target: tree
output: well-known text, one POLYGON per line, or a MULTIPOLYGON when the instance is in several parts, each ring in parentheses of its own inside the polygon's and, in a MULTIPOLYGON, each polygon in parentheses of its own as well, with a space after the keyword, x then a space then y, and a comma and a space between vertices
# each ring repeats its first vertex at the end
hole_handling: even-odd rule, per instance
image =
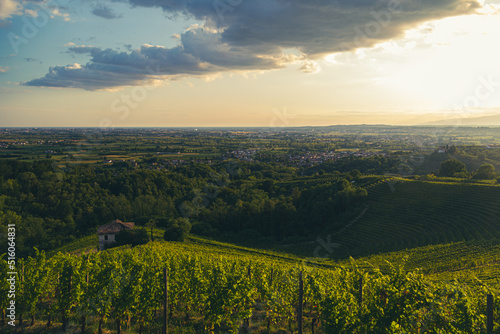
POLYGON ((458 153, 460 151, 453 145, 448 149, 447 153, 451 155, 454 155, 458 153))
POLYGON ((132 246, 136 246, 138 245, 145 244, 149 241, 149 237, 146 229, 138 228, 139 229, 124 230, 120 231, 115 237, 116 242, 115 246, 119 246, 129 244, 132 246))
POLYGON ((151 236, 151 241, 154 241, 153 230, 157 225, 157 221, 154 219, 150 219, 146 225, 146 227, 150 228, 151 236))
POLYGON ((440 176, 451 177, 457 176, 458 174, 462 174, 462 176, 467 173, 468 173, 466 166, 464 163, 456 159, 448 159, 440 164, 439 170, 439 174, 440 176))
POLYGON ((190 231, 192 226, 188 218, 177 218, 169 221, 168 227, 164 234, 164 241, 179 241, 183 242, 190 231))
POLYGON ((173 226, 165 230, 164 236, 164 240, 167 241, 178 241, 183 242, 188 234, 180 227, 178 226, 173 226))
POLYGON ((178 218, 170 220, 168 224, 168 228, 178 227, 179 228, 185 232, 187 235, 190 231, 192 226, 188 218, 184 218, 180 217, 182 218, 178 218))
POLYGON ((496 175, 495 171, 495 167, 491 164, 484 164, 479 167, 474 176, 475 179, 485 179, 490 180, 495 179, 496 175))
POLYGON ((350 171, 350 175, 352 176, 354 180, 358 180, 361 175, 361 172, 357 169, 355 169, 350 171))
POLYGON ((113 196, 110 200, 111 204, 112 202, 111 209, 115 217, 117 217, 123 220, 123 221, 127 221, 127 217, 130 217, 132 210, 131 204, 130 202, 124 194, 120 194, 119 196, 113 196))

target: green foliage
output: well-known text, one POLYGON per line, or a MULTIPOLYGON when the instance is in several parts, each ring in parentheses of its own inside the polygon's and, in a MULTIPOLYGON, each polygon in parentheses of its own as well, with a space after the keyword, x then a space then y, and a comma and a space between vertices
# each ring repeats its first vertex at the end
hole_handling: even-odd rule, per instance
POLYGON ((462 162, 456 159, 449 159, 443 162, 442 162, 439 168, 439 175, 441 176, 452 177, 460 177, 468 174, 467 170, 466 165, 462 162))
MULTIPOLYGON (((496 223, 500 210, 498 199, 500 195, 500 187, 496 186, 461 183, 463 179, 448 179, 444 182, 438 178, 430 181, 416 181, 401 179, 389 180, 367 187, 366 206, 358 209, 357 213, 351 216, 352 225, 332 238, 332 242, 341 245, 326 254, 331 258, 335 259, 370 255, 374 253, 395 251, 423 246, 465 241, 494 240, 500 238, 500 229, 496 223)), ((293 252, 295 245, 283 250, 293 252)))
POLYGON ((165 241, 179 241, 183 242, 187 236, 191 229, 191 224, 188 218, 178 218, 169 221, 168 226, 164 233, 163 237, 165 241))
MULTIPOLYGON (((274 245, 283 240, 314 239, 320 233, 335 233, 350 225, 369 203, 371 189, 366 173, 374 173, 379 180, 387 174, 413 175, 431 181, 445 181, 423 176, 437 171, 441 163, 452 156, 463 162, 470 171, 478 170, 476 178, 491 177, 491 172, 482 173, 480 165, 487 163, 500 168, 500 150, 493 144, 498 144, 498 129, 468 128, 440 129, 448 134, 449 143, 435 143, 436 128, 383 127, 377 126, 339 126, 271 133, 254 129, 244 133, 229 130, 215 133, 211 131, 144 130, 130 129, 103 134, 90 150, 78 151, 80 143, 88 139, 85 134, 63 130, 39 130, 21 131, 12 129, 1 134, 5 142, 14 142, 21 138, 32 138, 32 145, 9 145, 9 149, 1 149, 0 170, 0 234, 5 228, 5 221, 15 221, 18 230, 17 249, 20 257, 34 256, 33 247, 43 250, 55 249, 80 237, 95 234, 96 227, 118 219, 137 222, 138 226, 146 226, 153 218, 159 227, 168 228, 171 221, 181 217, 189 218, 196 225, 194 233, 240 241, 244 243, 274 245), (234 151, 256 149, 255 153, 241 160, 234 151), (446 154, 430 153, 438 147, 446 147, 446 154), (44 159, 45 151, 53 151, 52 159, 44 159), (105 158, 114 160, 113 164, 101 164, 105 158), (348 187, 344 181, 356 181, 348 187), (160 154, 165 150, 174 154, 160 154)), ((433 209, 428 216, 413 209, 413 199, 407 198, 393 211, 398 220, 393 228, 400 230, 404 226, 420 237, 412 238, 411 245, 451 239, 439 233, 421 238, 418 231, 429 222, 441 219, 439 206, 429 203, 433 209), (405 210, 424 219, 417 223, 405 210), (414 222, 408 228, 407 218, 414 222)), ((448 183, 466 182, 451 177, 470 178, 463 166, 443 173, 450 176, 448 183)), ((397 244, 390 238, 381 238, 380 245, 397 244)), ((471 231, 464 229, 458 234, 483 234, 482 230, 471 231)), ((368 234, 377 234, 381 229, 377 223, 368 234)), ((384 250, 374 246, 370 251, 384 250)), ((420 212, 427 211, 422 203, 420 212)), ((368 213, 378 209, 371 206, 368 213)), ((474 179, 470 183, 481 183, 474 179)))
POLYGON ((241 240, 249 236, 245 231, 253 230, 255 239, 268 238, 279 240, 298 235, 302 236, 319 232, 333 220, 341 226, 343 220, 339 216, 362 204, 365 192, 346 185, 338 171, 334 174, 324 173, 316 178, 297 176, 297 169, 259 162, 245 163, 219 163, 211 165, 191 164, 160 171, 152 170, 93 167, 74 167, 62 173, 54 173, 53 166, 39 163, 23 164, 13 161, 0 163, 5 172, 0 180, 1 216, 10 215, 19 221, 18 252, 20 256, 33 255, 32 246, 44 250, 54 249, 79 237, 95 233, 96 227, 117 219, 124 221, 134 221, 139 225, 151 227, 148 222, 154 219, 159 227, 167 228, 177 225, 188 234, 191 223, 181 221, 186 218, 206 224, 202 229, 198 226, 198 233, 213 235, 242 233, 241 240))
POLYGON ((455 155, 459 153, 459 152, 458 148, 454 145, 452 145, 447 151, 447 153, 451 155, 455 155))
POLYGON ((355 169, 351 171, 350 174, 353 178, 353 179, 357 180, 361 176, 361 172, 359 170, 355 169))
POLYGON ((479 179, 483 179, 490 180, 495 179, 496 175, 495 171, 495 167, 491 164, 482 164, 478 169, 474 175, 474 178, 479 179))
POLYGON ((187 234, 183 228, 179 226, 173 226, 166 229, 163 237, 165 241, 178 241, 183 242, 187 236, 187 234))
POLYGON ((201 223, 194 224, 192 227, 191 232, 198 235, 205 236, 211 236, 214 234, 214 230, 212 226, 208 223, 204 222, 199 222, 201 223))
POLYGON ((170 220, 168 224, 167 228, 178 228, 182 230, 185 234, 188 234, 190 231, 192 226, 188 218, 176 218, 176 219, 170 220))
POLYGON ((46 262, 45 253, 36 250, 35 257, 29 257, 24 263, 24 270, 23 277, 24 275, 23 290, 23 305, 29 313, 34 314, 39 299, 46 293, 50 270, 51 270, 50 266, 46 262))
POLYGON ((115 238, 116 242, 113 246, 119 246, 128 245, 135 246, 144 244, 150 241, 149 235, 147 230, 143 228, 134 228, 136 229, 122 230, 116 234, 115 238))
POLYGON ((5 259, 5 255, 7 254, 3 254, 0 258, 0 307, 1 309, 5 309, 9 306, 9 302, 10 302, 8 297, 10 288, 10 283, 6 280, 11 278, 11 275, 7 274, 11 271, 9 269, 7 260, 5 259))
MULTIPOLYGON (((67 323, 85 318, 90 322, 98 322, 110 328, 109 319, 117 326, 127 322, 142 328, 155 328, 162 320, 161 316, 155 316, 155 310, 160 309, 163 297, 163 268, 167 268, 170 322, 175 324, 199 321, 207 332, 238 333, 248 317, 258 326, 286 327, 295 332, 296 310, 298 306, 299 272, 303 275, 304 288, 305 324, 315 318, 321 321, 320 333, 452 333, 463 334, 485 332, 485 293, 499 294, 496 288, 482 284, 473 286, 453 281, 438 281, 427 279, 420 270, 409 271, 405 269, 406 259, 396 266, 388 264, 389 270, 382 271, 375 267, 364 270, 355 262, 333 268, 327 268, 263 256, 238 254, 200 245, 187 246, 173 243, 150 243, 133 249, 119 250, 115 252, 100 252, 79 256, 58 254, 45 262, 45 267, 51 269, 47 279, 41 282, 43 294, 67 323), (362 277, 363 301, 359 303, 359 281, 362 277)), ((29 293, 36 284, 25 281, 19 288, 18 294, 32 297, 35 312, 47 302, 29 293)), ((35 273, 41 269, 44 256, 38 252, 37 258, 24 263, 24 273, 35 273)), ((128 331, 133 334, 138 328, 129 327, 128 331)))

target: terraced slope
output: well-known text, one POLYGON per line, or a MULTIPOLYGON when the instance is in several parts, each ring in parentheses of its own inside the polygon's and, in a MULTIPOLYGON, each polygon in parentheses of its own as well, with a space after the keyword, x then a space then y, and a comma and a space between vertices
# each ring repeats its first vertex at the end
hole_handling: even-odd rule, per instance
POLYGON ((494 186, 463 184, 450 184, 403 180, 399 180, 394 183, 382 182, 368 189, 369 197, 366 210, 358 219, 347 228, 333 236, 335 242, 341 245, 338 249, 339 256, 361 256, 424 246, 464 241, 479 241, 500 238, 500 186, 494 186))
MULTIPOLYGON (((438 280, 450 280, 457 279, 463 282, 475 283, 479 280, 486 283, 496 285, 500 284, 500 278, 498 274, 500 271, 500 239, 493 239, 482 241, 468 241, 445 244, 427 246, 411 249, 360 258, 357 259, 358 266, 368 269, 375 266, 387 271, 389 263, 396 264, 406 259, 406 267, 408 270, 421 269, 428 277, 438 280)), ((346 261, 341 264, 348 264, 350 261, 346 261)))

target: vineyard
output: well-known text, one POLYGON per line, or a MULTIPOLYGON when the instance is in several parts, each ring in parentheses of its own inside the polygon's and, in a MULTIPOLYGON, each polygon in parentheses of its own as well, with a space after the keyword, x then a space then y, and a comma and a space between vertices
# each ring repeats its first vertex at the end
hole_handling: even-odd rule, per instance
POLYGON ((340 233, 335 234, 335 242, 341 245, 336 251, 335 257, 363 256, 407 249, 424 246, 466 241, 492 240, 500 237, 500 187, 487 185, 469 184, 437 183, 406 180, 400 179, 369 186, 366 212, 351 226, 340 233))
MULTIPOLYGON (((134 248, 75 255, 59 253, 48 259, 44 252, 17 263, 18 281, 16 289, 16 328, 25 327, 35 323, 73 333, 157 333, 162 329, 164 293, 167 285, 167 316, 169 333, 299 333, 300 322, 305 333, 486 333, 487 293, 498 298, 498 289, 479 283, 467 285, 458 282, 432 281, 417 270, 406 272, 403 260, 399 266, 388 266, 383 272, 375 267, 361 267, 353 260, 343 266, 327 268, 283 258, 226 251, 222 248, 196 244, 156 242, 134 248), (166 268, 168 285, 164 284, 163 268, 166 268)), ((2 259, 1 273, 0 302, 3 309, 7 309, 7 263, 2 259)))
MULTIPOLYGON (((452 280, 457 279, 463 282, 474 283, 478 280, 485 283, 495 285, 499 285, 498 271, 500 273, 500 243, 498 239, 490 239, 492 240, 474 241, 465 241, 454 243, 436 245, 432 245, 401 251, 387 253, 360 258, 357 260, 362 267, 369 269, 370 267, 367 263, 378 266, 382 271, 386 271, 388 268, 387 262, 396 263, 403 259, 407 260, 406 265, 407 269, 412 270, 421 268, 426 277, 436 280, 452 280)), ((343 262, 347 265, 349 262, 343 262)))

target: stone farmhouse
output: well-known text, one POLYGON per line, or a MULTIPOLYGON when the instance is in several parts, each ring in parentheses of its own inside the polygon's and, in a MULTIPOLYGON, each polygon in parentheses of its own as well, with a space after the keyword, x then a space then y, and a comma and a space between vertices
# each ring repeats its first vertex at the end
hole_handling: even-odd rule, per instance
POLYGON ((109 224, 100 226, 98 229, 97 234, 99 238, 99 250, 103 250, 109 247, 109 245, 115 243, 115 238, 116 234, 123 230, 134 229, 136 223, 130 222, 125 223, 117 219, 109 224))

